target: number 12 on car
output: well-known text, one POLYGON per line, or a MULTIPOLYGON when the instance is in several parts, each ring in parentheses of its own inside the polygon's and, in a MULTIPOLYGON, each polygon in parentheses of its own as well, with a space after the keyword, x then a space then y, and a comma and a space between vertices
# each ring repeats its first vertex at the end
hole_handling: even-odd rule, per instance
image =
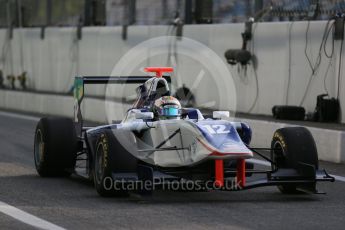
POLYGON ((205 128, 209 134, 226 134, 230 133, 230 129, 225 125, 219 125, 215 124, 217 125, 203 125, 203 128, 205 128))

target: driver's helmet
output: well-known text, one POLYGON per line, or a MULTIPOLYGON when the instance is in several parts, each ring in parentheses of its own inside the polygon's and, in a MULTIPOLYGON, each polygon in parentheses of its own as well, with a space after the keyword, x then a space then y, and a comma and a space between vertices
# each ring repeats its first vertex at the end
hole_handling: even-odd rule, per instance
POLYGON ((180 103, 175 97, 171 96, 164 96, 160 98, 156 100, 155 100, 154 104, 153 109, 154 114, 160 119, 177 119, 180 117, 181 113, 181 105, 180 103))

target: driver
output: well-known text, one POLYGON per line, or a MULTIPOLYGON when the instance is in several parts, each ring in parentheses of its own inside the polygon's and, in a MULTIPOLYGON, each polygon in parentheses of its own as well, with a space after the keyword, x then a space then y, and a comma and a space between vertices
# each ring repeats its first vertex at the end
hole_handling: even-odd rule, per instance
POLYGON ((158 120, 163 119, 180 119, 181 113, 181 105, 180 103, 175 97, 171 96, 164 96, 154 101, 153 112, 155 116, 158 120))

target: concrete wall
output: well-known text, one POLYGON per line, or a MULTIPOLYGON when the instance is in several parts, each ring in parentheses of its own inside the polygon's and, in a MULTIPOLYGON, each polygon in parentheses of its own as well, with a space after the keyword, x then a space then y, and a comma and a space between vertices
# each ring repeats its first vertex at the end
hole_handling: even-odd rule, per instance
MULTIPOLYGON (((0 68, 4 71, 5 75, 13 73, 17 75, 24 70, 28 71, 29 85, 33 89, 61 92, 67 92, 71 87, 74 75, 109 75, 117 62, 130 48, 149 38, 166 35, 168 27, 164 26, 131 26, 128 30, 128 39, 124 42, 121 37, 121 27, 96 27, 84 28, 82 40, 77 43, 75 39, 76 28, 47 28, 45 32, 45 40, 40 40, 40 29, 14 29, 13 40, 6 42, 6 29, 0 29, 0 47, 6 47, 4 54, 5 60, 0 61, 0 68)), ((290 23, 284 22, 277 23, 261 23, 256 26, 254 39, 253 50, 258 60, 257 71, 259 86, 259 98, 252 113, 265 114, 271 114, 272 105, 285 104, 287 95, 289 52, 288 34, 290 23)), ((244 28, 244 24, 220 24, 218 25, 189 25, 184 27, 184 36, 194 39, 206 45, 218 54, 224 60, 224 51, 230 48, 241 48, 241 33, 244 28)), ((291 81, 288 99, 288 105, 298 105, 301 100, 311 73, 307 60, 304 54, 306 22, 294 22, 291 32, 291 81)), ((252 69, 252 65, 248 67, 247 76, 238 73, 237 65, 232 67, 227 65, 233 76, 236 88, 238 111, 247 112, 251 106, 256 94, 256 82, 252 69)), ((324 77, 328 64, 328 60, 322 52, 322 60, 319 70, 313 80, 309 92, 303 105, 309 111, 313 111, 316 103, 316 96, 324 92, 324 77)), ((308 51, 310 58, 315 62, 326 22, 310 22, 308 51)), ((200 68, 199 63, 188 62, 183 58, 179 58, 178 65, 182 80, 187 86, 191 86, 195 80, 196 74, 200 68)), ((339 42, 335 41, 335 56, 331 62, 326 83, 328 90, 332 96, 336 95, 338 59, 339 55, 339 42)), ((215 93, 207 81, 204 85, 193 90, 200 105, 215 93)), ((166 64, 166 58, 150 58, 141 65, 161 66, 166 64)), ((341 107, 345 109, 345 84, 341 84, 341 107)), ((98 86, 94 89, 89 89, 92 94, 104 94, 104 86, 98 86)), ((217 76, 227 82, 229 76, 217 76)), ((345 113, 342 112, 342 122, 345 122, 345 113)), ((341 78, 344 79, 343 70, 341 78)), ((137 74, 142 74, 138 69, 137 74)))

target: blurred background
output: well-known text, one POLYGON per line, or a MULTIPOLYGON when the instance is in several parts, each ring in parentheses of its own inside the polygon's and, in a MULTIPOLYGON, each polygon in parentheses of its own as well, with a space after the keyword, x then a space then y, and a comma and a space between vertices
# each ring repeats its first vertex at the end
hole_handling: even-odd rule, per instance
MULTIPOLYGON (((0 107, 26 111, 46 113, 61 113, 71 116, 69 108, 73 106, 73 101, 67 100, 52 108, 41 98, 36 94, 51 95, 72 95, 74 77, 78 75, 107 76, 111 73, 116 63, 132 48, 144 41, 161 36, 175 36, 166 48, 168 54, 163 57, 150 57, 148 46, 146 62, 142 66, 172 66, 177 70, 172 79, 176 89, 185 87, 192 91, 196 106, 208 105, 209 109, 230 109, 225 107, 217 108, 217 103, 207 103, 221 98, 221 92, 204 93, 210 88, 215 87, 215 81, 226 82, 232 77, 236 88, 237 112, 264 115, 271 115, 273 105, 303 106, 308 114, 314 114, 318 95, 326 94, 340 102, 340 110, 345 106, 345 84, 341 84, 344 75, 342 70, 343 40, 343 19, 336 24, 336 18, 344 19, 345 1, 339 0, 171 0, 6 0, 0 0, 0 89, 0 107), (226 65, 232 76, 220 76, 211 79, 210 73, 205 70, 205 77, 197 87, 193 85, 203 67, 196 61, 189 60, 179 54, 180 42, 184 38, 189 38, 201 43, 216 53, 226 65), (241 50, 239 61, 223 54, 230 50, 229 56, 237 56, 237 50, 241 50), (29 104, 24 100, 30 97, 40 98, 36 100, 31 99, 29 104), (32 92, 28 96, 17 91, 32 92), (67 109, 55 111, 59 106, 67 109)), ((87 91, 88 95, 104 98, 104 86, 98 86, 87 91)), ((133 98, 133 89, 127 89, 124 94, 117 97, 133 98)), ((336 121, 345 122, 345 114, 340 111, 336 121)), ((132 74, 144 74, 138 70, 132 74)))
MULTIPOLYGON (((306 20, 306 16, 315 0, 212 0, 202 0, 200 1, 190 0, 81 0, 0 0, 0 26, 5 27, 9 26, 18 27, 65 26, 74 26, 81 23, 84 26, 111 26, 128 24, 143 25, 165 25, 170 24, 172 19, 178 15, 187 24, 210 23, 233 23, 246 21, 248 17, 252 16, 259 12, 269 5, 273 7, 272 11, 261 19, 261 21, 277 21, 306 20)), ((345 1, 341 0, 319 0, 319 12, 316 19, 327 20, 331 15, 335 15, 338 12, 343 12, 345 7, 345 1)))

